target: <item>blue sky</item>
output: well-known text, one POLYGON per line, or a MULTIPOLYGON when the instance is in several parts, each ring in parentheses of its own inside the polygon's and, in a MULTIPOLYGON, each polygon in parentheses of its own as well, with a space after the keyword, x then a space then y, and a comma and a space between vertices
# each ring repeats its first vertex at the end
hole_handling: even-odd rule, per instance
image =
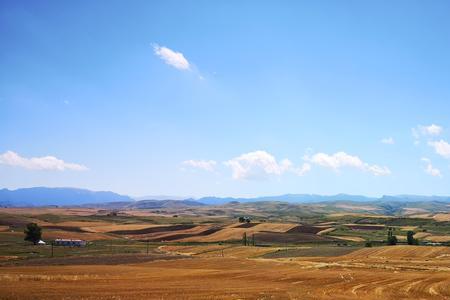
POLYGON ((450 153, 450 5, 448 1, 230 1, 28 1, 2 1, 0 7, 0 187, 12 188, 39 186, 65 186, 114 191, 131 195, 250 196, 292 193, 349 193, 371 195, 406 194, 450 195, 450 153))

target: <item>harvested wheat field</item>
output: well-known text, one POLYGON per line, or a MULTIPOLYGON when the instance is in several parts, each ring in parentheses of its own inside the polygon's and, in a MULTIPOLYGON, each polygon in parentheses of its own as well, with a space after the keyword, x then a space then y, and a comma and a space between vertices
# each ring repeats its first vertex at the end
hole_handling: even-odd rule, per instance
POLYGON ((434 214, 433 219, 435 219, 437 221, 450 221, 450 213, 440 213, 435 215, 434 214))
POLYGON ((366 266, 356 267, 341 265, 337 259, 335 263, 281 260, 247 259, 222 257, 208 258, 197 258, 166 261, 157 261, 126 265, 42 266, 38 268, 32 267, 2 267, 0 278, 0 294, 3 299, 363 299, 448 299, 450 295, 450 272, 423 270, 419 272, 401 268, 393 269, 373 268, 366 266))
POLYGON ((360 242, 364 242, 365 240, 365 239, 360 237, 354 236, 336 236, 330 235, 330 237, 341 240, 347 241, 360 242))
POLYGON ((249 237, 253 234, 261 232, 277 232, 282 233, 287 231, 297 226, 296 224, 270 223, 263 223, 247 228, 238 227, 240 224, 233 224, 226 227, 214 233, 208 235, 191 237, 179 240, 185 242, 215 242, 231 240, 238 240, 242 239, 243 234, 246 233, 249 237))
POLYGON ((398 246, 392 247, 386 246, 384 247, 366 248, 359 250, 347 255, 349 257, 375 257, 391 259, 419 258, 426 258, 426 259, 443 257, 444 256, 450 256, 450 247, 433 247, 411 246, 398 246))
POLYGON ((436 242, 450 242, 450 235, 430 235, 424 238, 425 241, 436 242))
POLYGON ((161 247, 161 249, 170 253, 174 253, 186 255, 190 255, 202 257, 216 257, 239 258, 252 258, 261 256, 265 254, 273 252, 278 250, 281 248, 271 247, 256 247, 236 246, 214 245, 209 246, 165 246, 161 247))

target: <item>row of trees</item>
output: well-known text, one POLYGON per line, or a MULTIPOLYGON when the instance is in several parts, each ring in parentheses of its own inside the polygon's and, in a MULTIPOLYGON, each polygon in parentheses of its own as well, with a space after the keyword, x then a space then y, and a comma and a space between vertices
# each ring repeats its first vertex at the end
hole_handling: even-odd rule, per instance
POLYGON ((244 246, 251 246, 249 245, 255 246, 255 236, 256 235, 252 234, 251 240, 247 238, 247 233, 244 232, 242 242, 244 246))
MULTIPOLYGON (((398 241, 397 237, 394 235, 393 228, 389 228, 388 231, 387 244, 390 245, 396 245, 398 241)), ((408 231, 407 234, 407 241, 408 245, 417 245, 419 244, 418 240, 414 238, 414 232, 412 231, 408 231)))

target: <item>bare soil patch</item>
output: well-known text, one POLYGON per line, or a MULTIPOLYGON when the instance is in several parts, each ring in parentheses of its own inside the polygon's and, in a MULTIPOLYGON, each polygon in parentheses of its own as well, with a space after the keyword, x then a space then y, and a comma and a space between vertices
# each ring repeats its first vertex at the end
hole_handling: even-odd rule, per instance
POLYGON ((245 223, 234 227, 235 228, 251 228, 261 223, 245 223))
POLYGON ((334 239, 327 237, 314 234, 306 233, 284 233, 264 232, 259 233, 255 234, 255 239, 257 244, 261 243, 270 244, 296 243, 309 242, 326 242, 333 241, 334 239))
POLYGON ((43 229, 54 229, 66 231, 71 232, 80 232, 78 233, 89 232, 84 230, 79 227, 73 226, 67 226, 51 225, 50 225, 43 226, 43 229))
POLYGON ((311 226, 309 225, 301 225, 290 229, 285 233, 304 233, 317 234, 317 233, 326 229, 328 229, 327 228, 311 226))
POLYGON ((207 236, 214 233, 219 231, 223 229, 220 227, 214 227, 198 233, 183 233, 170 235, 166 235, 161 237, 154 238, 150 238, 149 240, 154 242, 167 241, 171 241, 178 240, 186 238, 207 236))
POLYGON ((198 225, 179 224, 181 225, 162 226, 154 227, 150 227, 141 229, 131 230, 122 230, 110 231, 109 233, 113 234, 124 235, 133 235, 148 234, 153 233, 166 232, 191 229, 195 227, 198 225))

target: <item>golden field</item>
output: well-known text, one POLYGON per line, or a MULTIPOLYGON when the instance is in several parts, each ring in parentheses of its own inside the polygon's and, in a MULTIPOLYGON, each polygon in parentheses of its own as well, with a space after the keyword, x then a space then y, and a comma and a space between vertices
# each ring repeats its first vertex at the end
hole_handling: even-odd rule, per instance
POLYGON ((180 214, 175 218, 172 211, 165 214, 149 210, 134 211, 124 210, 118 215, 110 215, 103 210, 94 209, 48 208, 0 209, 0 299, 93 299, 280 299, 450 299, 450 247, 443 244, 450 239, 449 224, 429 217, 418 218, 349 213, 333 213, 316 217, 305 222, 293 222, 291 218, 270 220, 260 217, 250 223, 239 223, 236 218, 210 218, 206 208, 199 209, 196 215, 180 214), (51 245, 35 246, 23 240, 23 229, 28 222, 36 222, 43 228, 43 240, 48 242, 56 238, 86 239, 90 243, 84 248, 55 247, 53 253, 51 245), (385 246, 387 228, 392 228, 402 245, 385 246), (406 245, 406 233, 412 230, 422 246, 406 245), (248 243, 257 246, 243 246, 244 233, 248 243), (372 247, 366 247, 368 241, 374 242, 372 247))
POLYGON ((32 266, 14 267, 2 267, 0 275, 0 294, 2 299, 448 299, 450 295, 450 249, 444 247, 425 249, 421 247, 396 246, 357 250, 351 254, 333 258, 271 259, 254 259, 242 258, 247 248, 250 256, 254 254, 254 247, 240 247, 234 250, 242 253, 237 257, 196 257, 167 261, 163 260, 136 264, 116 265, 95 265, 45 266, 37 268, 32 266), (411 265, 408 259, 413 259, 415 263, 411 265))

